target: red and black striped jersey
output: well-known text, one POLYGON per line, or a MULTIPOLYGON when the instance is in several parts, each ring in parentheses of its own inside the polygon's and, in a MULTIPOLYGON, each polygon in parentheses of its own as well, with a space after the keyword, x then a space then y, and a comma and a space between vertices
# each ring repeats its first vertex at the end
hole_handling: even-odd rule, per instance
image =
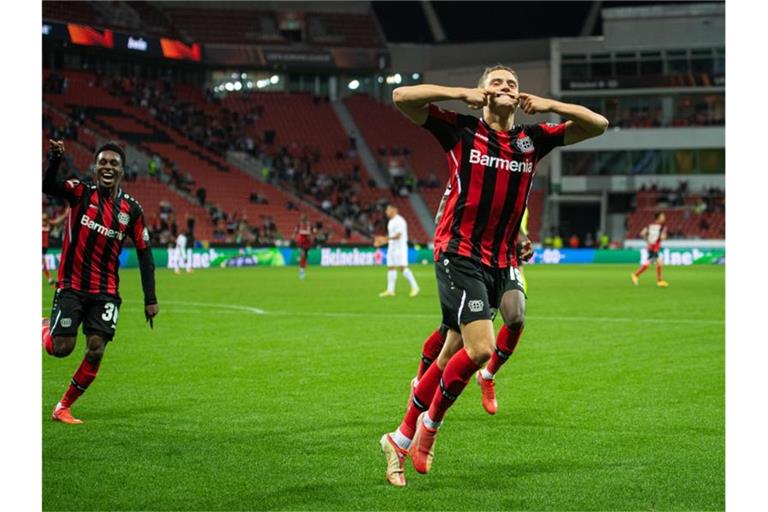
POLYGON ((59 184, 55 194, 65 198, 70 206, 66 219, 58 278, 58 288, 68 288, 87 293, 118 295, 120 254, 126 236, 131 238, 137 250, 148 249, 150 236, 143 217, 143 211, 137 200, 119 189, 115 198, 101 193, 97 186, 86 184, 78 180, 71 179, 59 184))
POLYGON ((564 144, 565 123, 555 124, 544 123, 516 126, 510 131, 495 131, 482 119, 445 110, 430 104, 428 117, 423 127, 432 133, 440 143, 446 153, 450 177, 437 214, 434 242, 434 255, 436 262, 441 252, 452 253, 470 258, 488 266, 500 268, 517 265, 515 243, 532 184, 537 163, 554 148, 564 144))
POLYGON ((297 238, 299 237, 303 237, 307 238, 311 236, 313 231, 311 222, 299 222, 294 230, 297 238))

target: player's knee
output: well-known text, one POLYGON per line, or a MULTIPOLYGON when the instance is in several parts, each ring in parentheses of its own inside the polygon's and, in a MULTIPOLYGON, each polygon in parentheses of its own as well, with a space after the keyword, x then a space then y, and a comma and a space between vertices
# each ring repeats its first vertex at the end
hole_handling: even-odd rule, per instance
POLYGON ((518 330, 523 328, 525 319, 525 312, 523 308, 517 308, 508 314, 510 315, 504 317, 504 322, 507 328, 511 330, 518 330))
POLYGON ((74 349, 75 345, 75 337, 53 337, 53 355, 56 357, 62 358, 67 356, 71 354, 74 349))
POLYGON ((88 345, 87 351, 85 356, 88 361, 94 364, 96 364, 100 362, 105 352, 106 345, 106 341, 102 338, 98 336, 92 336, 88 338, 87 346, 88 345))
POLYGON ((481 346, 477 346, 470 348, 466 349, 469 356, 472 361, 476 364, 481 366, 487 362, 491 357, 494 351, 492 344, 484 344, 481 346))
POLYGON ((523 327, 525 319, 525 304, 524 300, 511 300, 503 302, 501 309, 501 312, 504 323, 508 329, 513 330, 519 329, 523 327))
POLYGON ((475 363, 479 365, 485 364, 491 357, 494 351, 495 341, 492 337, 487 339, 477 340, 471 344, 466 346, 465 349, 470 358, 475 363))

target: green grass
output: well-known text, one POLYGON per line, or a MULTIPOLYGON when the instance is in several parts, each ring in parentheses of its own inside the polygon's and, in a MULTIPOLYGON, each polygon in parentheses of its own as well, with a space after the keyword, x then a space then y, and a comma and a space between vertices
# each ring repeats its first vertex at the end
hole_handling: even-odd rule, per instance
MULTIPOLYGON (((72 410, 87 423, 75 427, 49 421, 49 415, 80 361, 84 343, 80 335, 76 352, 65 361, 43 356, 43 508, 47 510, 137 509, 170 510, 280 509, 285 510, 543 510, 724 510, 724 267, 664 268, 670 289, 656 289, 651 269, 636 289, 629 281, 630 266, 526 266, 530 294, 526 331, 514 356, 498 376, 499 413, 491 418, 482 411, 478 387, 471 384, 450 412, 438 440, 431 474, 420 475, 407 466, 408 487, 396 490, 386 484, 378 437, 399 425, 423 340, 440 323, 433 268, 415 267, 423 295, 409 300, 406 281, 399 277, 397 298, 379 299, 376 294, 386 286, 383 268, 309 269, 307 281, 298 281, 295 268, 214 269, 178 276, 163 268, 157 275, 161 312, 152 331, 144 323, 138 271, 121 272, 123 299, 116 341, 108 349, 98 379, 72 410)), ((44 315, 50 311, 51 291, 42 298, 44 315)))

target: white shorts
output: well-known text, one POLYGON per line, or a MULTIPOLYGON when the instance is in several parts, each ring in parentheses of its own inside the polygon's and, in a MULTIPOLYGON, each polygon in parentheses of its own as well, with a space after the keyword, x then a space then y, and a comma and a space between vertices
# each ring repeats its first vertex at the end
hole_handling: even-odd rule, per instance
POLYGON ((407 250, 403 250, 399 248, 393 249, 388 249, 387 253, 386 262, 388 267, 404 267, 408 266, 408 254, 407 250))

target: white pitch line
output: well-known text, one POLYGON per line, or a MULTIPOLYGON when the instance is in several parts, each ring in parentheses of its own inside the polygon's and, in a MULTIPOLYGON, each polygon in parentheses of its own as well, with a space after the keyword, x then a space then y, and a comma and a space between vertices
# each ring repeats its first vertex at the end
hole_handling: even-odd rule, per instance
MULTIPOLYGON (((189 306, 207 308, 228 309, 249 312, 256 315, 322 317, 335 318, 369 318, 373 317, 386 318, 428 318, 439 320, 439 314, 413 313, 384 313, 362 312, 327 312, 305 311, 266 311, 260 308, 245 305, 218 303, 206 303, 179 301, 163 301, 162 304, 189 306)), ((673 324, 724 325, 725 320, 678 318, 661 318, 586 316, 534 316, 526 316, 526 320, 562 322, 575 321, 598 322, 624 322, 649 324, 673 324)), ((128 300, 124 302, 141 302, 128 300)))

